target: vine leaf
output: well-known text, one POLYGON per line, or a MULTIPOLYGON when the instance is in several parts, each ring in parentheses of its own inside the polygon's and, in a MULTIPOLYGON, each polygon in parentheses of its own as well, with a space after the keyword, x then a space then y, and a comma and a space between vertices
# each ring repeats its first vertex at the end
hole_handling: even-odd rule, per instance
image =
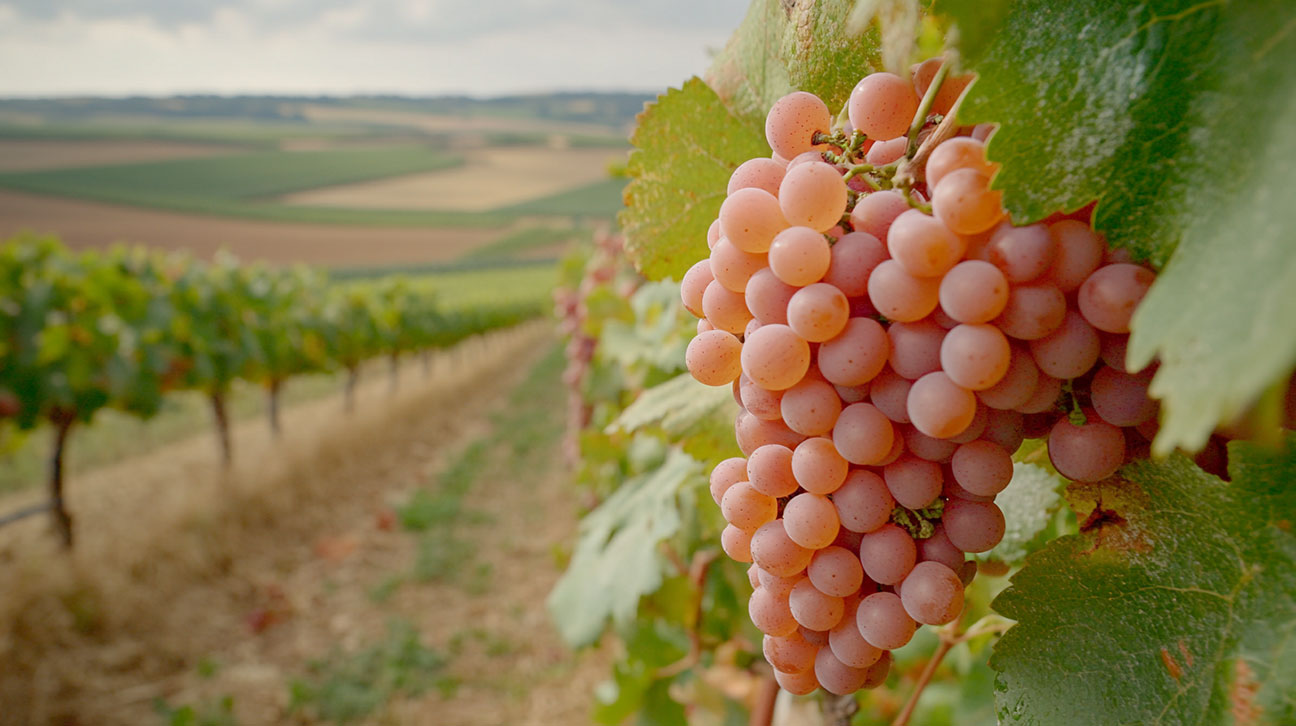
POLYGON ((708 256, 706 231, 719 212, 731 173, 739 164, 753 157, 770 154, 762 135, 729 113, 717 95, 698 77, 688 80, 681 89, 671 89, 640 113, 631 141, 635 148, 626 167, 632 179, 625 189, 625 208, 618 217, 625 236, 627 252, 641 273, 653 280, 672 277, 678 280, 693 263, 708 256))
POLYGON ((621 626, 633 621, 641 597, 656 591, 662 584, 667 563, 659 550, 659 544, 679 532, 684 522, 680 509, 691 506, 689 487, 702 483, 702 464, 679 450, 672 450, 662 465, 651 472, 627 480, 606 500, 582 520, 578 541, 570 565, 550 594, 548 608, 564 639, 573 647, 589 646, 599 638, 609 618, 621 626))
POLYGON ((607 427, 607 434, 617 431, 634 432, 646 426, 660 426, 670 437, 683 437, 705 420, 716 416, 731 421, 733 417, 733 399, 729 386, 710 387, 699 383, 688 373, 683 373, 665 382, 646 390, 607 427))
POLYGON ((645 364, 667 373, 684 369, 684 354, 696 328, 696 319, 681 305, 679 284, 667 281, 645 283, 629 298, 630 320, 605 320, 598 347, 601 355, 627 368, 641 367, 645 364))
POLYGON ((1296 206, 1286 202, 1296 176, 1296 23, 1288 3, 1180 0, 1060 3, 1049 0, 939 0, 936 8, 953 18, 966 65, 980 75, 959 113, 964 122, 1000 122, 986 153, 1004 166, 994 182, 1016 222, 1036 221, 1059 209, 1073 210, 1097 199, 1093 223, 1115 244, 1167 267, 1135 316, 1129 356, 1136 366, 1158 356, 1163 364, 1150 390, 1163 401, 1163 427, 1156 441, 1156 452, 1200 448, 1215 425, 1238 414, 1296 362, 1296 338, 1289 333, 1296 300, 1289 292, 1296 283, 1296 206))
POLYGON ((1028 554, 1042 545, 1041 540, 1047 537, 1063 502, 1060 492, 1064 485, 1064 480, 1042 467, 1025 463, 1015 462, 1012 480, 1006 488, 995 497, 995 502, 1004 513, 1006 528, 1004 536, 997 546, 976 558, 998 560, 1014 566, 1020 564, 1028 554))
POLYGON ((708 72, 707 80, 727 106, 763 135, 765 115, 776 100, 795 90, 808 91, 820 97, 834 113, 843 107, 856 83, 878 67, 879 43, 876 31, 872 30, 856 35, 847 33, 848 21, 856 4, 855 0, 821 0, 817 2, 788 2, 784 0, 754 0, 744 20, 708 72))
POLYGON ((1061 537, 1031 556, 992 606, 1018 623, 998 642, 990 665, 999 672, 996 685, 1000 723, 1040 724, 1109 723, 1137 724, 1212 723, 1263 724, 1292 723, 1296 715, 1296 534, 1291 530, 1296 514, 1296 436, 1289 436, 1282 454, 1239 442, 1230 445, 1231 485, 1205 473, 1180 454, 1162 462, 1142 461, 1100 484, 1073 484, 1068 494, 1083 523, 1080 534, 1061 537))

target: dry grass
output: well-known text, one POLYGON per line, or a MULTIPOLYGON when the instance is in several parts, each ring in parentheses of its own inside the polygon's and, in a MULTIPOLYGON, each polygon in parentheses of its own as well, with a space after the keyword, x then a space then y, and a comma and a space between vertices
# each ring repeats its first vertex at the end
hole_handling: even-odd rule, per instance
POLYGON ((308 190, 281 197, 280 202, 297 205, 377 209, 485 211, 542 198, 607 178, 608 163, 624 155, 613 149, 563 149, 504 147, 476 150, 466 155, 464 165, 444 170, 308 190))
POLYGON ((604 656, 577 660, 563 649, 543 610, 543 598, 558 575, 551 551, 569 541, 576 528, 570 492, 557 469, 519 481, 489 481, 470 501, 491 524, 471 530, 475 560, 490 564, 489 589, 472 592, 452 583, 408 585, 380 605, 367 594, 386 577, 409 566, 413 537, 381 526, 381 513, 429 480, 463 445, 491 429, 486 413, 497 408, 540 351, 552 345, 544 322, 507 332, 435 361, 431 380, 407 369, 399 397, 390 397, 385 379, 362 385, 355 417, 343 417, 336 397, 286 411, 286 439, 270 441, 260 420, 236 428, 236 469, 224 476, 216 463, 213 443, 204 437, 77 478, 69 486, 81 541, 71 556, 56 552, 39 522, 0 531, 0 567, 6 587, 0 595, 0 711, 6 726, 57 724, 136 725, 157 722, 151 702, 193 703, 230 694, 240 724, 314 723, 307 714, 288 714, 288 684, 312 659, 380 640, 393 614, 413 622, 427 643, 439 648, 465 629, 482 628, 490 639, 515 647, 507 657, 468 647, 448 667, 462 685, 452 697, 435 693, 388 704, 366 723, 439 724, 570 724, 584 721, 594 683, 604 675, 604 656), (247 623, 250 613, 277 613, 282 621, 256 635, 247 623), (211 677, 196 673, 204 660, 221 665, 211 677))
POLYGON ((500 236, 500 230, 473 228, 420 228, 372 227, 250 221, 223 217, 207 217, 4 191, 0 191, 0 240, 25 230, 58 235, 72 248, 102 247, 118 242, 132 242, 165 249, 186 250, 207 260, 220 249, 228 249, 241 259, 285 263, 303 262, 329 266, 368 266, 449 261, 500 236))
POLYGON ((0 140, 0 172, 28 171, 122 163, 147 162, 237 153, 242 149, 226 145, 188 143, 163 141, 107 140, 0 140))

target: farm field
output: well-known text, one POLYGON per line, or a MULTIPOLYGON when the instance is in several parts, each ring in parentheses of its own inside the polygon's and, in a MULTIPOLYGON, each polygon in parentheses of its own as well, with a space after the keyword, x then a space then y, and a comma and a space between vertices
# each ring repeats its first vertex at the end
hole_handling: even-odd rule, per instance
MULTIPOLYGON (((212 722, 313 724, 345 720, 404 724, 575 723, 584 720, 608 660, 601 654, 578 658, 564 648, 540 605, 559 573, 554 553, 570 547, 576 509, 556 459, 563 412, 562 360, 543 322, 476 340, 434 356, 431 379, 410 373, 394 397, 380 378, 361 386, 356 415, 345 417, 337 395, 288 409, 284 440, 274 442, 259 419, 236 426, 236 468, 222 475, 210 437, 198 437, 80 475, 73 481, 75 514, 85 523, 86 538, 70 556, 54 552, 40 522, 31 521, 0 532, 0 556, 15 576, 0 598, 5 630, 0 636, 7 677, 0 683, 0 710, 13 725, 57 723, 138 724, 163 722, 183 709, 212 722), (524 471, 528 487, 514 485, 524 471)), ((23 500, 20 494, 2 499, 6 508, 23 500)))
POLYGON ((378 209, 484 211, 503 208, 543 198, 605 179, 610 162, 620 161, 624 155, 608 149, 552 149, 540 147, 493 147, 473 150, 464 154, 462 164, 453 168, 342 185, 324 186, 286 195, 279 200, 292 205, 378 209))
POLYGON ((165 160, 214 156, 236 153, 239 149, 228 145, 158 140, 21 140, 0 138, 0 173, 30 171, 107 164, 148 162, 165 160))

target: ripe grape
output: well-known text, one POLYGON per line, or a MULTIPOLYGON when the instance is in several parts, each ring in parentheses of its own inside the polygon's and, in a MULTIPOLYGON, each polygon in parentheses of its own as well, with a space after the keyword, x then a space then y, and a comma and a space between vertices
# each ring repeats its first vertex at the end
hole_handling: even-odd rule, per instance
POLYGON ((864 535, 860 547, 860 559, 866 576, 871 580, 880 584, 893 585, 903 580, 916 562, 917 550, 913 539, 905 530, 893 524, 887 524, 864 535))
POLYGON ((958 169, 974 169, 992 178, 999 166, 986 161, 984 144, 980 141, 967 137, 957 137, 948 140, 936 147, 929 156, 925 169, 925 178, 930 189, 936 187, 947 174, 958 169))
POLYGON ((827 382, 807 377, 797 384, 785 391, 780 406, 782 418, 788 427, 794 431, 809 436, 820 436, 831 431, 842 409, 841 400, 833 386, 827 382))
POLYGON ((1088 276, 1097 269, 1102 262, 1105 246, 1102 240, 1087 224, 1071 219, 1064 219, 1049 226, 1048 231, 1055 244, 1056 255, 1048 274, 1053 283, 1066 294, 1077 290, 1088 276))
POLYGON ((686 309, 695 316, 700 318, 704 316, 703 307, 703 294, 706 288, 714 279, 709 260, 705 259, 696 263, 686 272, 681 280, 681 299, 686 309))
POLYGON ((1135 427, 1152 418, 1156 413, 1156 403, 1148 396, 1149 374, 1132 375, 1108 366, 1103 366, 1094 375, 1090 384, 1091 401, 1096 412, 1106 422, 1123 427, 1135 427))
POLYGON ((874 268, 888 257, 888 253, 877 237, 870 234, 856 231, 843 235, 831 247, 829 269, 823 278, 824 282, 834 286, 849 297, 858 297, 866 295, 868 279, 874 268))
POLYGON ((1013 477, 1013 463, 1010 452, 990 441, 976 440, 959 446, 951 460, 951 470, 956 481, 966 490, 977 495, 994 496, 1007 487, 1013 477))
POLYGON ((965 242, 939 219, 927 215, 915 208, 900 214, 894 221, 887 236, 887 246, 891 256, 907 273, 915 277, 938 277, 944 274, 960 260, 965 250, 965 242))
POLYGON ((855 594, 863 583, 863 569, 857 555, 840 546, 829 546, 816 552, 807 568, 807 576, 816 589, 828 595, 845 598, 855 594))
POLYGON ((959 386, 942 370, 925 375, 913 383, 908 396, 906 406, 909 417, 915 427, 924 434, 937 438, 950 438, 958 435, 968 428, 975 416, 977 408, 975 395, 969 390, 959 386))
POLYGON ((987 426, 981 437, 986 440, 997 444, 1005 450, 1010 452, 1016 452, 1025 438, 1024 431, 1023 416, 1020 412, 1012 410, 1001 410, 989 409, 987 413, 987 426))
POLYGON ((841 526, 850 531, 858 533, 873 532, 887 523, 894 508, 895 503, 883 479, 875 473, 871 471, 857 469, 849 473, 844 482, 831 496, 837 511, 841 526))
POLYGON ((922 509, 932 504, 941 493, 943 478, 940 465, 908 454, 883 467, 884 480, 895 501, 907 508, 915 510, 922 509))
POLYGON ((975 391, 987 389, 999 382, 1005 375, 1011 363, 1011 348, 1007 339, 996 326, 985 324, 960 324, 948 332, 940 347, 940 367, 953 382, 964 388, 975 391))
POLYGON ((784 166, 770 158, 755 158, 744 162, 737 167, 731 176, 726 191, 727 195, 733 195, 737 190, 747 188, 755 188, 763 190, 774 196, 778 196, 780 184, 785 174, 784 166))
POLYGON ((931 537, 916 541, 919 562, 938 562, 957 572, 962 566, 965 560, 964 552, 953 545, 946 534, 943 524, 937 524, 931 537))
POLYGON ((718 329, 737 335, 743 333, 747 324, 753 318, 741 293, 736 293, 726 288, 718 281, 712 281, 704 290, 702 303, 703 311, 708 321, 718 329))
POLYGON ((934 216, 953 232, 960 234, 975 234, 992 228, 1005 214, 1002 205, 1002 192, 989 189, 990 177, 981 171, 970 169, 957 169, 946 174, 935 188, 932 198, 932 209, 934 216))
POLYGON ((893 426, 890 420, 872 404, 858 403, 843 408, 833 429, 831 443, 845 460, 857 465, 875 465, 881 463, 891 450, 894 438, 893 426))
POLYGON ((1040 373, 1034 391, 1026 402, 1014 408, 1015 411, 1026 414, 1040 414, 1054 409, 1062 389, 1062 380, 1040 373))
POLYGON ((722 202, 719 214, 722 236, 728 239, 737 248, 750 253, 763 253, 769 250, 772 241, 778 233, 789 226, 783 215, 777 198, 766 190, 755 188, 744 188, 735 191, 722 202))
POLYGON ((802 696, 809 695, 819 688, 819 684, 813 669, 798 673, 787 673, 775 668, 774 673, 775 679, 780 688, 794 695, 802 696))
POLYGON ((802 673, 812 669, 819 648, 807 641, 798 630, 787 636, 781 637, 767 635, 763 637, 762 648, 765 658, 775 669, 788 673, 802 673))
POLYGON ((831 263, 831 255, 830 246, 821 233, 808 227, 797 226, 787 228, 776 235, 769 249, 769 265, 778 279, 789 285, 800 287, 817 282, 826 274, 831 263))
POLYGON ((742 375, 739 380, 740 384, 740 405, 755 417, 769 421, 776 421, 782 419, 781 408, 781 402, 784 391, 770 391, 759 386, 742 375))
POLYGON ((753 561, 763 569, 774 575, 788 577, 801 573, 809 563, 812 552, 793 541, 787 534, 782 520, 776 519, 760 527, 751 537, 751 553, 753 561))
POLYGON ((890 420, 898 424, 910 423, 907 408, 908 396, 912 386, 912 381, 904 378, 888 368, 884 368, 870 384, 870 401, 890 420))
POLYGON ((1086 413, 1086 423, 1081 426, 1073 425, 1065 416, 1055 423, 1048 436, 1048 451, 1050 460, 1059 473, 1072 480, 1090 482, 1102 480, 1114 474, 1125 461, 1125 437, 1120 428, 1104 421, 1091 411, 1086 413))
POLYGON ((808 578, 803 578, 793 588, 789 596, 789 606, 794 618, 801 626, 818 631, 829 631, 839 623, 844 612, 844 602, 842 598, 827 595, 817 590, 808 578))
POLYGON ((789 160, 801 153, 826 146, 813 144, 812 138, 815 133, 827 133, 830 129, 832 117, 825 103, 812 93, 798 91, 780 98, 769 111, 765 124, 766 139, 775 153, 789 160))
POLYGON ((901 598, 906 613, 916 622, 931 625, 943 625, 956 619, 963 609, 964 589, 958 574, 947 566, 937 562, 927 561, 917 563, 903 582, 901 598))
POLYGON ((745 461, 745 474, 752 487, 758 491, 772 497, 778 498, 787 496, 795 492, 798 486, 793 474, 792 467, 793 451, 784 445, 770 444, 755 449, 745 461))
POLYGON ((1092 368, 1099 358, 1100 343, 1097 331, 1077 312, 1069 310, 1065 314, 1062 324, 1054 331, 1039 339, 1030 341, 1029 346, 1033 357, 1042 372, 1056 378, 1067 380, 1082 376, 1092 368))
POLYGON ((810 350, 807 342, 801 338, 787 325, 771 324, 762 327, 751 334, 742 346, 741 355, 742 370, 754 383, 770 390, 784 390, 793 386, 804 377, 810 362, 810 350))
POLYGON ((737 482, 745 480, 748 467, 748 460, 741 457, 732 457, 722 461, 712 470, 709 480, 711 496, 718 506, 725 492, 737 482))
POLYGON ((808 438, 793 449, 792 468, 797 482, 808 492, 816 494, 829 494, 839 488, 845 480, 849 467, 848 462, 838 452, 831 439, 820 437, 808 438))
POLYGON ((856 231, 869 234, 881 241, 887 240, 890 228, 897 217, 911 208, 901 193, 893 190, 871 192, 860 197, 850 214, 852 223, 856 231))
POLYGON ((721 546, 726 555, 736 562, 748 563, 752 561, 751 548, 752 534, 728 524, 721 532, 721 546))
POLYGON ((829 632, 829 647, 836 658, 844 664, 857 668, 867 668, 878 662, 884 652, 866 641, 860 633, 858 623, 859 600, 848 603, 839 624, 829 632))
POLYGON ((795 292, 788 304, 787 311, 788 325, 802 338, 811 342, 824 342, 837 336, 845 326, 850 316, 850 307, 846 297, 838 288, 826 283, 813 283, 795 292))
POLYGON ((834 503, 825 496, 806 492, 792 497, 784 508, 783 517, 785 532, 795 543, 812 550, 820 550, 832 544, 838 533, 840 524, 834 503))
POLYGON ((845 213, 847 204, 847 187, 840 174, 834 166, 820 161, 812 161, 789 168, 780 186, 778 200, 784 217, 790 225, 806 226, 819 232, 825 232, 838 224, 845 213))
POLYGON ((697 335, 688 344, 685 356, 686 366, 695 379, 707 385, 718 386, 732 383, 742 373, 740 357, 743 347, 742 343, 733 335, 722 330, 711 330, 697 335))
MULTIPOLYGON (((973 79, 971 75, 959 76, 948 75, 937 92, 931 107, 931 113, 944 115, 948 114, 956 101, 973 79)), ((942 63, 941 58, 931 58, 915 66, 911 72, 913 84, 917 95, 921 98, 925 95, 935 75, 942 63)))
POLYGON ((876 142, 867 151, 864 159, 866 163, 878 166, 883 166, 896 161, 905 155, 908 144, 907 137, 902 136, 894 139, 876 142))
POLYGON ((871 139, 882 140, 892 139, 904 135, 908 129, 918 109, 919 99, 910 83, 893 73, 877 72, 864 77, 852 91, 848 103, 848 116, 853 127, 871 139))
POLYGON ((1067 310, 1065 297, 1055 285, 1046 281, 1015 286, 1010 290, 1008 302, 1001 314, 994 322, 1006 335, 1023 340, 1033 340, 1041 338, 1056 330, 1062 323, 1067 310))
POLYGON ((735 421, 735 435, 740 449, 745 455, 749 455, 761 446, 772 444, 784 445, 791 448, 800 444, 806 438, 790 430, 780 421, 764 421, 744 411, 739 414, 735 421))
POLYGON ((985 249, 986 259, 1002 271, 1007 280, 1014 285, 1036 280, 1048 272, 1057 255, 1055 239, 1044 225, 1038 224, 1018 228, 1005 223, 995 229, 985 249))
POLYGON ((729 524, 745 531, 753 533, 763 525, 773 520, 778 514, 778 506, 775 499, 758 491, 748 482, 738 482, 726 490, 721 502, 721 514, 729 524))
POLYGON ((863 688, 869 677, 869 670, 865 668, 857 668, 846 665, 835 656, 830 648, 820 648, 816 657, 814 670, 816 678, 822 687, 829 692, 839 696, 845 696, 853 693, 863 688))
POLYGON ((940 351, 947 331, 929 319, 910 323, 896 322, 888 326, 887 333, 890 344, 890 354, 887 361, 891 369, 904 378, 915 380, 921 376, 941 368, 940 351))
POLYGON ((756 320, 764 324, 788 324, 787 307, 797 288, 782 282, 769 267, 763 267, 754 273, 748 281, 744 293, 746 305, 756 320))
POLYGON ((758 629, 767 635, 779 637, 787 637, 797 632, 798 624, 791 612, 788 595, 780 596, 763 587, 754 591, 748 603, 749 616, 758 629))
POLYGON ((946 535, 954 546, 963 551, 976 553, 990 550, 1001 540, 1005 531, 1005 521, 1001 510, 992 502, 981 502, 955 498, 947 502, 942 517, 946 535))
POLYGON ((870 301, 878 311, 892 321, 911 322, 924 318, 935 309, 938 303, 940 279, 936 277, 916 277, 910 274, 895 259, 888 259, 877 265, 869 279, 868 288, 870 301))
POLYGON ((1008 367, 1002 378, 996 384, 977 392, 978 399, 989 408, 1003 410, 1014 409, 1030 400, 1036 390, 1040 377, 1040 372, 1029 350, 1019 345, 1012 345, 1008 367))
POLYGON ((902 647, 908 643, 917 627, 917 623, 911 618, 905 610, 900 597, 891 592, 880 592, 869 595, 860 602, 857 611, 857 626, 864 639, 872 645, 882 650, 891 650, 902 647))
POLYGON ((953 266, 941 281, 939 288, 939 298, 941 309, 956 321, 964 323, 987 323, 999 315, 1006 305, 1009 297, 1009 284, 1003 273, 991 263, 978 260, 966 260, 953 266))
POLYGON ((1078 304, 1081 314, 1094 328, 1111 333, 1129 333, 1129 325, 1135 309, 1155 280, 1155 274, 1139 265, 1123 264, 1108 264, 1099 268, 1086 279, 1079 289, 1078 304))
POLYGON ((714 279, 726 288, 735 293, 744 293, 752 274, 766 267, 764 255, 754 254, 740 250, 727 239, 722 237, 711 250, 710 265, 714 279))
POLYGON ((948 463, 959 444, 946 439, 938 439, 926 435, 911 426, 906 426, 903 433, 907 450, 923 460, 939 463, 948 463))
POLYGON ((887 334, 877 322, 868 318, 850 318, 838 336, 822 344, 818 351, 818 367, 821 374, 830 382, 837 385, 856 386, 867 383, 875 378, 885 366, 890 348, 887 334))

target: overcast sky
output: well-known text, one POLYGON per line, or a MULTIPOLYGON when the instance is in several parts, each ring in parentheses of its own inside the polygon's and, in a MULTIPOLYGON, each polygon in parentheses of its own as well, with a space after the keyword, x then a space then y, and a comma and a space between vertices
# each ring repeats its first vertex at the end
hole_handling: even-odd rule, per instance
POLYGON ((720 48, 744 16, 748 0, 135 0, 0 0, 0 96, 103 95, 194 93, 245 93, 338 94, 384 92, 423 95, 458 93, 491 95, 559 90, 658 90, 706 70, 709 51, 720 48))

